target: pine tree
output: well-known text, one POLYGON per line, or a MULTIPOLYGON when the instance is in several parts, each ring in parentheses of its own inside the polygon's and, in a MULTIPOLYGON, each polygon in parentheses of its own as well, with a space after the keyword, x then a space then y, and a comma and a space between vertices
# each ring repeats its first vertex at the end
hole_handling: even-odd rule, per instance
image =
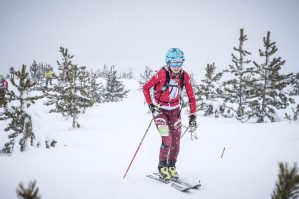
POLYGON ((140 86, 139 90, 140 89, 141 91, 145 83, 149 81, 150 79, 154 74, 153 70, 151 69, 150 69, 147 65, 143 74, 140 74, 140 80, 138 82, 140 86))
POLYGON ((124 72, 122 73, 121 78, 126 79, 132 79, 133 77, 132 67, 131 69, 130 67, 129 72, 124 72))
POLYGON ((202 89, 202 93, 203 97, 207 100, 213 100, 217 98, 218 96, 219 90, 220 84, 219 86, 219 81, 221 78, 223 74, 224 73, 219 73, 215 74, 215 71, 216 67, 214 63, 212 64, 207 64, 206 70, 205 79, 201 80, 202 84, 201 83, 202 89))
POLYGON ((292 79, 291 83, 292 82, 293 89, 290 93, 291 96, 299 96, 299 73, 297 73, 293 75, 292 79))
MULTIPOLYGON (((90 81, 90 73, 86 70, 86 66, 82 66, 78 69, 80 70, 80 75, 78 76, 80 89, 81 90, 85 91, 85 95, 83 96, 90 98, 88 99, 92 99, 94 101, 92 98, 91 88, 90 81)), ((83 106, 83 111, 81 112, 85 113, 87 107, 91 106, 94 104, 92 103, 91 105, 89 100, 83 100, 82 104, 83 106)))
POLYGON ((115 66, 111 66, 110 70, 105 74, 106 84, 105 88, 104 93, 105 102, 117 102, 121 100, 126 97, 129 92, 129 90, 125 90, 125 86, 119 79, 121 78, 117 77, 117 71, 115 68, 115 66))
POLYGON ((133 73, 132 68, 130 68, 128 73, 127 74, 127 79, 133 79, 133 73))
POLYGON ((248 106, 248 100, 249 96, 247 91, 250 90, 250 86, 252 83, 253 68, 247 67, 247 66, 251 61, 245 57, 252 54, 244 49, 244 44, 247 39, 247 35, 245 34, 243 29, 240 29, 239 46, 233 48, 237 55, 232 54, 232 60, 233 64, 229 66, 228 72, 234 76, 234 78, 227 81, 223 82, 224 92, 224 102, 233 104, 231 105, 227 105, 232 111, 236 113, 236 118, 241 121, 245 121, 249 119, 251 114, 246 109, 248 106))
POLYGON ((123 72, 121 76, 122 79, 126 79, 127 77, 127 76, 126 72, 123 72))
POLYGON ((81 66, 80 69, 81 73, 78 79, 79 79, 79 82, 80 86, 84 87, 88 86, 88 82, 90 81, 90 73, 85 69, 88 67, 84 66, 81 66))
POLYGON ((107 73, 108 73, 108 69, 106 65, 104 65, 102 71, 99 69, 96 73, 100 76, 98 77, 104 78, 107 73))
POLYGON ((79 68, 78 66, 72 63, 73 55, 69 54, 67 49, 60 47, 60 52, 63 56, 61 64, 58 60, 58 69, 60 72, 57 79, 58 82, 53 88, 46 92, 46 95, 49 100, 44 105, 55 105, 55 108, 51 109, 49 113, 54 112, 63 113, 61 114, 66 117, 70 117, 73 119, 72 128, 80 127, 77 119, 79 114, 86 108, 91 106, 95 103, 88 95, 89 91, 89 87, 82 86, 80 80, 81 79, 82 81, 85 77, 82 76, 84 69, 84 67, 79 68))
POLYGON ((295 163, 293 167, 289 168, 288 164, 286 163, 279 163, 279 171, 278 180, 276 183, 276 185, 271 198, 274 199, 294 199, 299 198, 299 176, 297 164, 295 163))
POLYGON ((104 92, 104 88, 102 84, 97 81, 99 78, 99 76, 91 71, 90 76, 90 80, 89 84, 90 90, 90 95, 93 100, 98 103, 103 103, 105 101, 104 98, 103 94, 104 92))
POLYGON ((291 115, 287 113, 285 113, 285 118, 289 120, 297 121, 298 120, 299 112, 299 104, 297 104, 296 108, 294 108, 292 107, 291 109, 293 113, 292 114, 294 115, 291 115))
POLYGON ((43 84, 45 84, 44 71, 45 67, 43 63, 41 63, 37 64, 35 60, 34 60, 31 66, 30 67, 30 75, 34 82, 36 82, 35 86, 34 87, 35 90, 42 90, 43 86, 43 84))
POLYGON ((41 199, 41 197, 39 193, 39 189, 40 188, 36 187, 36 181, 32 181, 34 182, 30 182, 28 188, 25 187, 23 183, 20 183, 19 186, 16 191, 19 198, 22 199, 41 199))
MULTIPOLYGON (((215 74, 216 67, 214 63, 212 64, 207 64, 205 77, 201 82, 203 82, 200 84, 195 86, 194 91, 195 89, 195 94, 197 98, 197 110, 200 111, 204 111, 204 115, 207 116, 217 113, 217 105, 216 99, 221 92, 220 90, 220 86, 219 81, 221 78, 223 73, 217 73, 215 74)), ((216 117, 218 116, 217 114, 216 117)))
POLYGON ((34 104, 36 100, 43 98, 43 96, 30 96, 29 91, 34 87, 35 83, 29 78, 29 74, 26 70, 26 65, 23 65, 20 71, 14 72, 17 78, 11 79, 11 82, 14 87, 16 87, 19 93, 18 95, 11 91, 8 94, 11 107, 5 109, 5 111, 0 118, 0 120, 5 120, 10 119, 11 121, 8 126, 8 127, 4 129, 7 132, 11 131, 11 135, 8 135, 9 140, 4 146, 1 151, 3 153, 11 154, 13 151, 15 143, 18 139, 20 146, 20 150, 22 151, 26 150, 27 142, 29 139, 32 147, 33 146, 35 137, 32 126, 32 121, 31 117, 28 113, 27 109, 33 104, 34 104), (15 82, 18 78, 19 82, 15 82))
POLYGON ((272 42, 270 39, 270 32, 267 32, 267 36, 263 38, 264 46, 264 50, 259 49, 259 53, 262 58, 264 58, 264 62, 260 64, 253 62, 256 67, 256 73, 258 74, 258 78, 254 80, 254 84, 252 88, 252 93, 254 93, 254 100, 250 103, 250 107, 257 118, 257 123, 264 122, 268 119, 272 122, 276 121, 275 117, 276 109, 285 109, 290 103, 294 103, 294 100, 288 96, 284 90, 290 83, 290 78, 293 73, 285 75, 279 73, 281 68, 285 63, 285 59, 283 61, 281 57, 273 57, 277 51, 276 42, 272 42))

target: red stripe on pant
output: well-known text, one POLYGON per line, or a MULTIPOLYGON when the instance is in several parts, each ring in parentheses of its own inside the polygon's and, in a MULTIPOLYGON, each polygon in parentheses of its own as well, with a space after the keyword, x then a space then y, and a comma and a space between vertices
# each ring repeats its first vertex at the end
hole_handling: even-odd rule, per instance
POLYGON ((167 136, 161 136, 162 140, 162 144, 161 145, 159 159, 160 161, 171 160, 176 160, 179 153, 180 147, 180 138, 182 125, 181 124, 180 107, 177 108, 173 110, 167 110, 160 108, 160 112, 161 112, 158 116, 154 116, 154 121, 158 129, 160 125, 167 125, 169 129, 169 135, 167 136))

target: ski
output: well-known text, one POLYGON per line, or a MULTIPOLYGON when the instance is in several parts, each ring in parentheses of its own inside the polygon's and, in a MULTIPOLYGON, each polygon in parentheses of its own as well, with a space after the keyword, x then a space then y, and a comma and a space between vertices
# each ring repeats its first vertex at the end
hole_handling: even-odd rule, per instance
MULTIPOLYGON (((191 183, 187 182, 180 178, 172 178, 170 181, 177 183, 186 187, 189 187, 191 189, 199 189, 197 188, 201 187, 200 181, 199 179, 198 183, 191 183)), ((160 174, 158 173, 153 173, 157 176, 160 176, 160 174)))
POLYGON ((192 184, 183 180, 180 178, 172 178, 171 181, 172 181, 185 186, 190 187, 193 189, 199 189, 197 188, 201 187, 200 181, 197 182, 199 183, 194 183, 192 184))
POLYGON ((171 182, 169 181, 167 181, 162 178, 160 178, 160 177, 149 174, 150 175, 146 175, 146 177, 148 177, 154 179, 163 183, 168 184, 171 182))
MULTIPOLYGON (((182 192, 186 192, 190 190, 191 188, 192 187, 187 187, 177 183, 173 182, 171 183, 171 187, 175 188, 175 189, 180 191, 182 192)), ((155 180, 159 181, 163 183, 168 184, 171 182, 169 181, 167 181, 160 177, 161 176, 151 175, 147 175, 145 176, 155 180)))

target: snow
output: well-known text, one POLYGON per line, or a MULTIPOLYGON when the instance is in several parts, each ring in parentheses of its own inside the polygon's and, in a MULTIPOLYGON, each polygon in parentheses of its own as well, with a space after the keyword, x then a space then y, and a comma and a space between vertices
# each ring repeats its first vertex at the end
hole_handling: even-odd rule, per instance
MULTIPOLYGON (((71 126, 73 121, 64 119, 60 114, 54 113, 49 114, 50 107, 44 106, 42 100, 33 105, 29 109, 33 122, 33 127, 39 141, 54 139, 58 142, 55 148, 46 149, 44 145, 39 148, 30 147, 23 153, 17 150, 10 156, 0 156, 0 198, 10 199, 17 198, 15 191, 19 183, 24 182, 27 186, 30 181, 36 179, 42 198, 96 199, 101 198, 141 198, 145 199, 161 198, 184 199, 182 198, 229 199, 236 198, 249 199, 270 198, 277 177, 279 160, 291 163, 299 161, 299 144, 298 123, 284 120, 274 123, 267 123, 261 124, 247 123, 243 124, 234 119, 213 118, 198 116, 198 140, 190 140, 190 133, 186 133, 181 142, 181 147, 177 167, 180 176, 184 179, 190 181, 202 180, 202 187, 198 190, 192 190, 188 193, 182 193, 169 186, 144 177, 157 169, 160 138, 153 124, 152 125, 125 179, 123 176, 140 142, 151 119, 148 109, 144 102, 143 94, 138 90, 139 86, 136 80, 125 80, 125 84, 130 91, 128 97, 121 102, 99 104, 92 108, 87 110, 85 114, 79 116, 79 121, 81 128, 73 130, 71 126), (225 146, 224 158, 220 157, 225 146)), ((7 122, 0 121, 0 147, 6 140, 6 134, 2 130, 7 126, 7 122)), ((182 114, 183 124, 187 125, 188 119, 186 114, 182 114)))

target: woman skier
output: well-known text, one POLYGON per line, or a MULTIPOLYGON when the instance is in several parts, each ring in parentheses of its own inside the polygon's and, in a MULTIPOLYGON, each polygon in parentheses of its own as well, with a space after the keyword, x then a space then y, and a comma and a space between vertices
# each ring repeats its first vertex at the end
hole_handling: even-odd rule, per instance
POLYGON ((178 178, 178 174, 176 170, 176 163, 180 148, 181 125, 181 92, 184 86, 185 87, 189 101, 190 106, 189 127, 195 129, 196 127, 196 101, 191 82, 189 74, 185 71, 182 68, 185 59, 183 51, 177 48, 172 48, 167 51, 165 58, 166 65, 155 74, 143 87, 143 92, 147 103, 151 112, 152 112, 156 126, 162 139, 162 143, 160 149, 158 169, 160 174, 165 180, 169 180, 172 178, 178 178), (152 88, 154 88, 154 95, 152 100, 150 90, 152 88))

